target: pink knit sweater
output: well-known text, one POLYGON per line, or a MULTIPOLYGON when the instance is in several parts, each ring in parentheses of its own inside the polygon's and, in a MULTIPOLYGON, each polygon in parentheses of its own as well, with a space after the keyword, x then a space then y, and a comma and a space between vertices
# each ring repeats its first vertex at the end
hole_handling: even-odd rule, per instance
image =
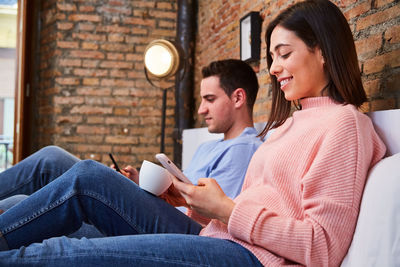
MULTIPOLYGON (((302 110, 297 111, 262 144, 251 160, 241 193, 234 200, 236 204, 227 225, 213 219, 202 231, 199 235, 232 240, 247 248, 266 266, 296 265, 317 266, 339 266, 350 245, 355 228, 362 194, 368 170, 384 156, 386 148, 376 133, 369 118, 358 111, 354 106, 337 104, 327 97, 318 97, 301 100, 302 110)), ((192 211, 191 216, 196 219, 196 214, 192 211)))

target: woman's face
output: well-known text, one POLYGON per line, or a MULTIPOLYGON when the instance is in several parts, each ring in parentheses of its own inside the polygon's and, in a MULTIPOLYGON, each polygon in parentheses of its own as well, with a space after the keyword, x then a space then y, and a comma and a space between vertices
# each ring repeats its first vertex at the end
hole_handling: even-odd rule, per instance
POLYGON ((275 75, 282 91, 283 91, 287 100, 295 100, 307 97, 321 96, 321 91, 328 83, 328 78, 324 68, 324 59, 318 46, 312 50, 293 32, 286 29, 279 25, 276 26, 271 35, 270 46, 270 54, 273 61, 269 71, 273 75, 275 75))

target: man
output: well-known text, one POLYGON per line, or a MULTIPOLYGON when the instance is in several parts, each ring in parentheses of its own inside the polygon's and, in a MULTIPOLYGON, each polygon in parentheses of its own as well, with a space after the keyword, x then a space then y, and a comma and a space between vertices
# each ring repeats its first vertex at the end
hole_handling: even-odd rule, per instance
MULTIPOLYGON (((184 174, 196 184, 199 177, 212 177, 217 180, 222 189, 230 198, 234 198, 240 191, 246 170, 252 155, 261 143, 253 126, 252 113, 258 90, 258 82, 254 71, 245 63, 239 60, 224 60, 213 62, 202 70, 203 78, 200 92, 202 100, 197 113, 203 116, 208 127, 210 133, 223 133, 225 138, 204 143, 197 150, 184 174)), ((0 209, 6 209, 27 196, 14 196, 19 194, 30 195, 55 179, 71 168, 79 159, 59 147, 49 146, 37 152, 16 165, 0 174, 0 209)), ((138 174, 133 167, 129 166, 122 169, 122 174, 137 183, 138 174)))

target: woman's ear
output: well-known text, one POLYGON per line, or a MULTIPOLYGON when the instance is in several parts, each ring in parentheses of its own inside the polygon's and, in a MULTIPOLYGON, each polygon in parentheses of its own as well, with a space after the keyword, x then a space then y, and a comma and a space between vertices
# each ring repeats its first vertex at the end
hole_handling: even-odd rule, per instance
POLYGON ((244 89, 242 88, 238 88, 232 93, 231 98, 235 105, 235 107, 239 108, 244 105, 246 105, 246 93, 244 89))
POLYGON ((315 49, 317 50, 315 50, 320 60, 322 66, 325 67, 326 63, 326 61, 321 49, 320 48, 318 45, 315 49))

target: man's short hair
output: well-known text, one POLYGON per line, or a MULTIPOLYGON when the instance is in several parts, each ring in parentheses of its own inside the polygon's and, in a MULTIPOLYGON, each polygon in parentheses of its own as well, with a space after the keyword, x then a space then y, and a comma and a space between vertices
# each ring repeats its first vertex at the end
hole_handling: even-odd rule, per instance
POLYGON ((259 87, 258 80, 256 75, 254 71, 248 64, 243 61, 235 59, 226 59, 228 60, 223 60, 211 62, 210 64, 202 69, 203 78, 207 78, 213 76, 219 77, 220 86, 225 92, 229 96, 238 88, 243 88, 246 93, 247 99, 247 105, 250 111, 252 111, 257 95, 259 87))

